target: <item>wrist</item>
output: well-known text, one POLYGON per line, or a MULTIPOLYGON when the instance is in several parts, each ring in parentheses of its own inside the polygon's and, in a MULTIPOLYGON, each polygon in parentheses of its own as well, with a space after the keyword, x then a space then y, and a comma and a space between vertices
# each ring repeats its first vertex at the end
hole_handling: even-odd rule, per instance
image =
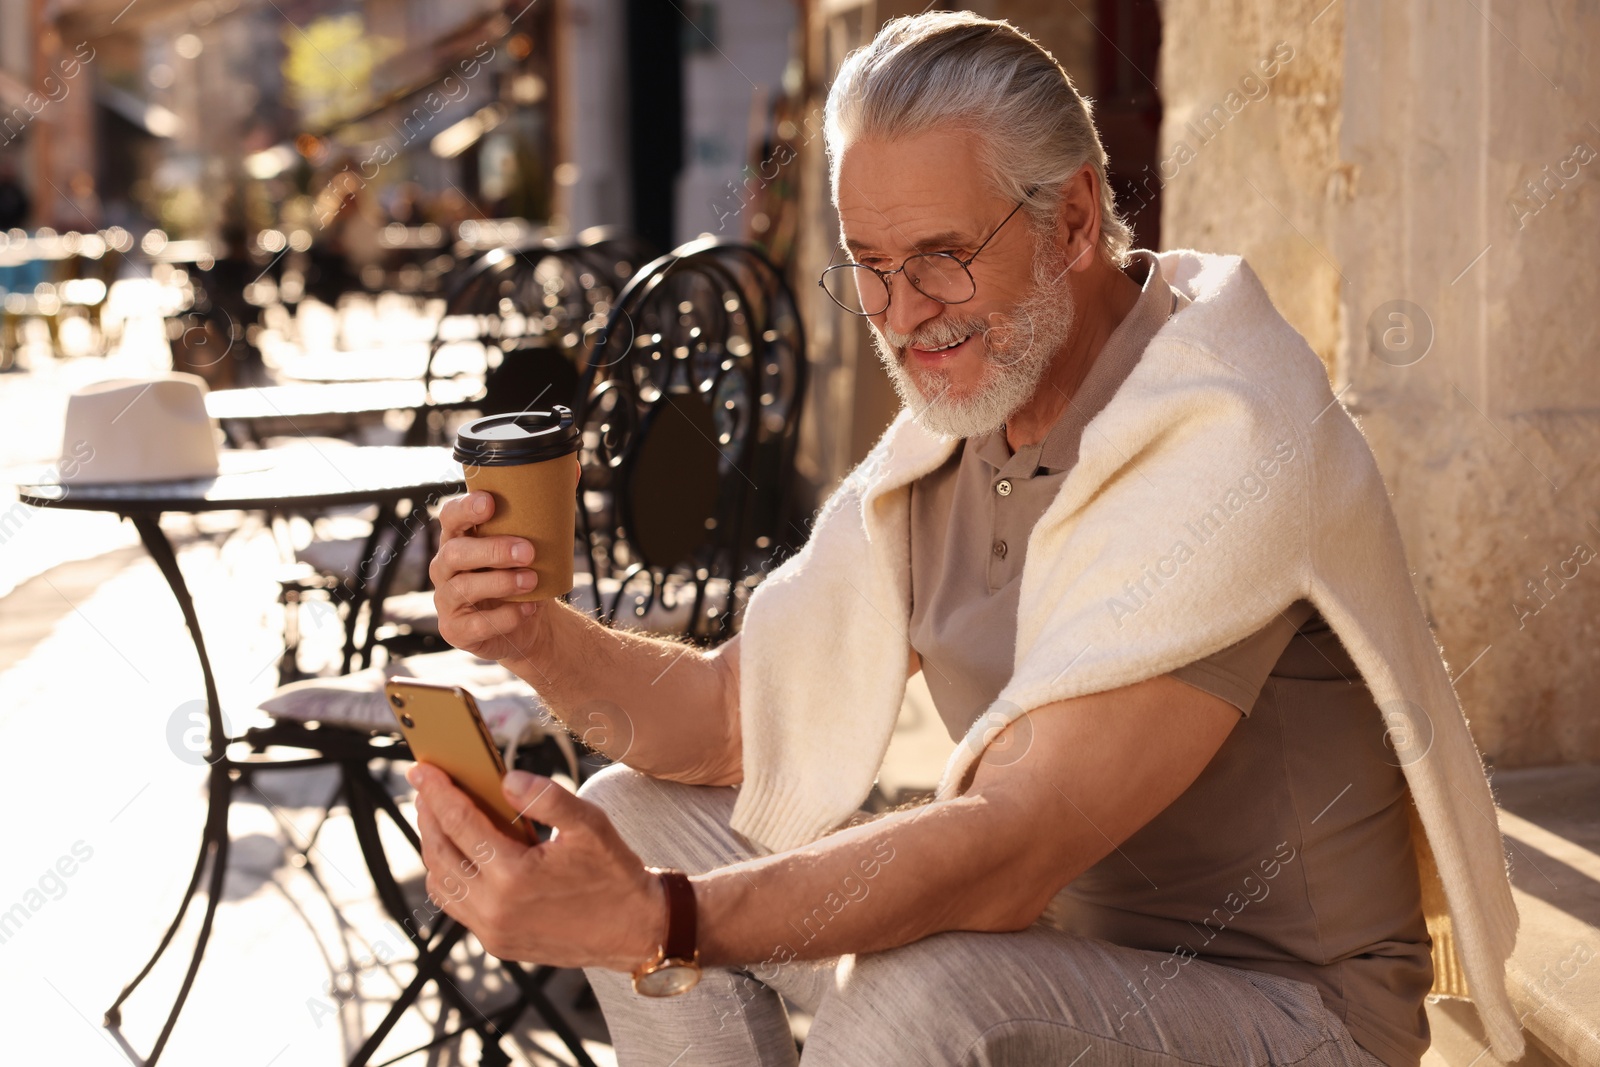
POLYGON ((526 623, 526 640, 522 642, 512 641, 514 649, 512 654, 498 660, 499 664, 536 687, 539 681, 546 678, 552 640, 551 633, 552 618, 556 613, 551 607, 559 602, 547 600, 532 602, 533 611, 526 623))
POLYGON ((625 969, 630 973, 636 973, 659 958, 665 946, 669 919, 669 906, 664 886, 659 876, 652 869, 646 868, 642 871, 645 882, 643 897, 625 955, 629 962, 625 969))
POLYGON ((679 870, 646 868, 661 889, 666 908, 666 922, 662 942, 653 957, 632 974, 632 983, 635 993, 653 998, 679 995, 693 988, 700 981, 701 969, 699 961, 697 904, 693 886, 685 872, 679 870))

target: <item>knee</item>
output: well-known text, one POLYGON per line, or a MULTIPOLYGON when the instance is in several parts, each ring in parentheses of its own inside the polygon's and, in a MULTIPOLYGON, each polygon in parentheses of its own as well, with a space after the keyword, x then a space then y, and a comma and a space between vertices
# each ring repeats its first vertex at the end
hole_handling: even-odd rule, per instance
POLYGON ((647 831, 660 817, 659 780, 621 764, 611 764, 593 775, 578 790, 578 796, 602 809, 631 846, 636 835, 647 831))
POLYGON ((725 787, 691 786, 656 778, 621 764, 614 764, 591 776, 578 791, 577 795, 602 809, 627 845, 648 865, 679 867, 693 872, 708 868, 695 843, 705 836, 700 830, 726 824, 731 814, 735 790, 725 787))
POLYGON ((974 1036, 966 1007, 984 990, 971 988, 973 975, 952 958, 952 939, 979 935, 945 933, 887 950, 842 957, 830 986, 825 991, 807 1041, 805 1063, 836 1067, 871 1062, 913 1062, 920 1058, 934 1062, 955 1062, 948 1055, 951 1048, 964 1048, 974 1036))
MULTIPOLYGON (((896 948, 852 956, 837 969, 836 990, 839 997, 859 1003, 876 1005, 882 1011, 885 1005, 898 1005, 918 1010, 939 997, 945 983, 959 986, 970 980, 970 966, 961 960, 966 940, 991 936, 960 931, 933 935, 896 948), (915 999, 904 996, 908 988, 918 991, 915 999)), ((916 1026, 913 1019, 899 1020, 916 1026)))
POLYGON ((603 768, 588 778, 578 789, 577 795, 612 814, 617 810, 629 807, 642 790, 648 788, 649 777, 623 764, 615 763, 603 768))
POLYGON ((1020 934, 961 932, 940 933, 894 949, 844 958, 838 968, 835 984, 815 1021, 807 1045, 807 1061, 830 1066, 871 1062, 908 1062, 918 1058, 968 1067, 1078 1062, 1084 1042, 1071 1014, 1054 998, 1040 998, 1038 984, 1049 976, 1033 972, 1028 954, 1015 952, 1020 934))
POLYGON ((1036 973, 1038 958, 1029 953, 1025 934, 952 931, 937 934, 892 949, 847 957, 838 968, 834 989, 838 997, 870 1015, 888 1020, 905 1033, 919 1033, 929 1026, 929 1005, 943 1005, 950 1013, 939 1025, 960 1029, 1005 1018, 1010 1009, 1037 1002, 1042 974, 1036 973))

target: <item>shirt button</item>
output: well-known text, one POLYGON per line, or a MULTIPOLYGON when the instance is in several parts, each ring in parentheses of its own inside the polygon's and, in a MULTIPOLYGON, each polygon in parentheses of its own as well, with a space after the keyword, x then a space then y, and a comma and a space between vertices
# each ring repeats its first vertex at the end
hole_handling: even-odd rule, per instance
POLYGON ((1007 555, 1007 543, 1003 540, 997 540, 993 543, 992 550, 995 556, 1002 559, 1007 555))
POLYGON ((1008 479, 1002 479, 996 484, 995 489, 998 495, 1005 497, 1010 495, 1012 491, 1012 482, 1008 479))

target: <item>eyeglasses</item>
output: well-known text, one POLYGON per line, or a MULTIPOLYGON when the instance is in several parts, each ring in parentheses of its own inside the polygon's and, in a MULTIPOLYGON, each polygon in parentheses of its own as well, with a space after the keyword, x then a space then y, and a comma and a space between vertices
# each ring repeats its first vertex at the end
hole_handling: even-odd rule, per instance
POLYGON ((976 291, 976 284, 968 268, 972 262, 1031 197, 1033 190, 1029 190, 1026 195, 969 257, 962 259, 950 252, 919 253, 906 258, 899 269, 887 271, 852 262, 831 266, 822 273, 818 283, 836 304, 851 314, 868 317, 884 313, 890 304, 890 277, 903 272, 911 285, 924 295, 943 304, 959 304, 972 300, 976 291))

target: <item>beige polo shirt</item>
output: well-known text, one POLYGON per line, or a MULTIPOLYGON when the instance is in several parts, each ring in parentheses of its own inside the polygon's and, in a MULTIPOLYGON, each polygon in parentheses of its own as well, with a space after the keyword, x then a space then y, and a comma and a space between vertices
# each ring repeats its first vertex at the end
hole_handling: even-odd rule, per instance
MULTIPOLYGON (((1392 750, 1384 745, 1384 722, 1348 653, 1309 602, 1300 601, 1252 637, 1171 674, 1238 707, 1242 718, 1199 778, 1163 812, 1061 892, 1050 914, 1069 931, 1168 955, 1142 990, 1127 991, 1126 1014, 1135 1014, 1195 956, 1214 963, 1269 972, 1312 984, 1363 1047, 1392 1067, 1415 1067, 1429 1042, 1423 1002, 1433 976, 1409 827, 1409 794, 1392 750)), ((912 608, 909 634, 936 706, 952 738, 958 740, 995 699, 1012 672, 1020 583, 1029 535, 1076 461, 1085 429, 1130 374, 1151 337, 1188 301, 1160 279, 1152 253, 1136 250, 1127 272, 1142 288, 1135 306, 1109 337, 1080 387, 1043 441, 1012 453, 1001 431, 965 440, 942 467, 913 484, 911 499, 912 608)))

